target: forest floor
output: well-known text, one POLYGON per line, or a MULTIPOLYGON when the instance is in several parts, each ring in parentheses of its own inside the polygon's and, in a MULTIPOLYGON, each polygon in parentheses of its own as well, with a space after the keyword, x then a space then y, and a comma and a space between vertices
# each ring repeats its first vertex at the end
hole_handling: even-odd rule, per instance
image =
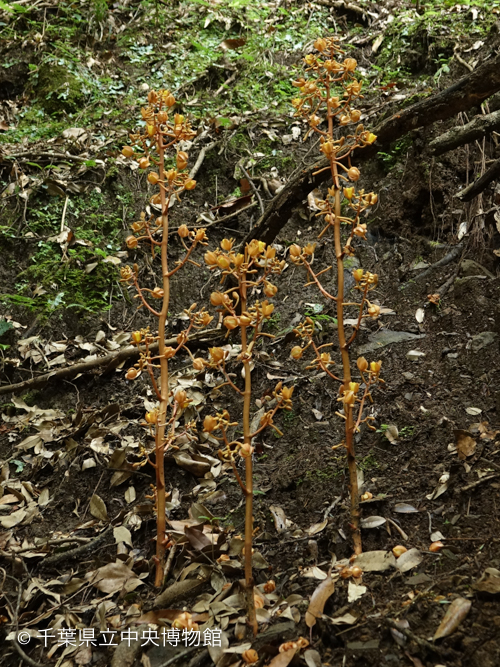
MULTIPOLYGON (((195 158, 208 146, 195 188, 170 210, 173 224, 205 224, 212 249, 226 236, 240 242, 259 219, 259 207, 240 166, 244 166, 266 205, 293 174, 318 160, 316 140, 293 114, 291 80, 302 75, 302 59, 318 36, 336 32, 364 78, 363 122, 367 128, 412 102, 448 86, 499 49, 500 2, 422 2, 418 13, 410 2, 357 2, 135 1, 21 2, 0 4, 0 360, 0 619, 3 645, 0 664, 115 665, 236 665, 250 646, 259 652, 259 666, 271 663, 283 642, 305 637, 311 644, 294 656, 292 665, 497 667, 500 663, 500 393, 498 383, 500 316, 500 191, 494 186, 466 205, 454 197, 499 154, 498 135, 434 158, 427 151, 430 140, 466 117, 414 131, 362 166, 361 187, 379 194, 380 203, 367 219, 369 240, 357 242, 354 263, 380 276, 375 296, 383 314, 362 326, 352 352, 382 361, 383 386, 374 393, 375 432, 364 430, 355 438, 362 492, 363 548, 367 555, 361 580, 339 579, 311 633, 304 620, 311 596, 335 564, 352 557, 347 466, 342 448, 343 426, 338 416, 338 389, 322 372, 306 370, 307 360, 292 361, 293 327, 310 316, 325 342, 335 341, 336 313, 291 262, 278 280, 274 312, 255 360, 253 414, 278 381, 295 386, 292 410, 275 418, 281 433, 260 438, 254 456, 254 570, 264 603, 257 640, 245 636, 244 603, 238 589, 245 504, 233 474, 201 432, 204 416, 226 407, 236 413, 236 399, 208 373, 193 373, 188 359, 173 361, 173 377, 193 401, 189 416, 199 424, 200 441, 166 460, 170 540, 175 543, 166 586, 170 598, 160 610, 154 608, 155 519, 150 494, 155 472, 150 465, 132 467, 153 444, 144 416, 154 398, 145 373, 132 383, 124 379, 131 362, 17 392, 4 392, 5 386, 127 347, 134 329, 157 326, 118 279, 120 266, 136 262, 152 288, 161 281, 146 249, 127 250, 124 239, 153 192, 142 172, 119 152, 138 123, 148 89, 170 88, 199 133, 189 153, 195 158), (181 609, 191 612, 201 627, 222 628, 230 652, 125 642, 118 651, 103 645, 101 632, 168 627, 181 609), (70 639, 44 648, 38 632, 93 628, 97 645, 75 645, 70 639), (454 599, 471 608, 448 636, 433 642, 434 634, 454 599), (399 544, 412 553, 399 568, 389 552, 399 544), (12 640, 18 630, 29 639, 22 647, 32 661, 22 658, 12 640), (216 535, 209 548, 195 535, 216 535), (401 621, 402 634, 390 629, 390 621, 401 621), (269 579, 277 583, 274 592, 263 593, 269 579)), ((322 237, 311 197, 299 204, 273 243, 282 259, 292 243, 318 242, 314 260, 323 266, 334 263, 331 241, 322 237)), ((205 303, 219 282, 204 266, 190 265, 173 279, 168 335, 182 331, 184 308, 205 303)), ((221 337, 200 342, 197 355, 204 356, 213 339, 237 355, 237 339, 221 337)), ((180 255, 182 247, 173 236, 172 253, 180 255)))

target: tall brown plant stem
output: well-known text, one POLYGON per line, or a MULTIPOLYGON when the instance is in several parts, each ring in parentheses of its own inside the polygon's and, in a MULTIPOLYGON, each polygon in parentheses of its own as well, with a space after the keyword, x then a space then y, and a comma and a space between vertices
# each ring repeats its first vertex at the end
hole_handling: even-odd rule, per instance
MULTIPOLYGON (((168 361, 165 357, 165 334, 170 295, 170 284, 168 268, 168 203, 165 193, 165 189, 163 185, 160 186, 162 217, 161 259, 163 286, 163 297, 159 320, 158 335, 160 366, 160 397, 158 417, 155 435, 156 468, 156 493, 157 527, 156 562, 155 586, 159 587, 163 584, 165 557, 166 529, 165 471, 164 466, 166 417, 169 392, 169 376, 168 361)), ((160 134, 158 140, 159 162, 160 175, 164 173, 164 152, 163 139, 160 134)))
MULTIPOLYGON (((253 469, 252 456, 247 456, 245 461, 245 578, 247 603, 248 621, 253 631, 254 636, 258 634, 258 626, 256 616, 254 596, 254 585, 252 569, 253 515, 253 469)), ((248 357, 247 334, 247 326, 241 326, 241 335, 243 366, 245 374, 245 386, 243 394, 243 432, 244 442, 251 446, 250 425, 251 379, 251 369, 248 357)), ((245 312, 247 305, 247 291, 246 274, 243 274, 240 290, 241 304, 241 311, 245 312)), ((249 259, 245 250, 245 262, 249 259)))

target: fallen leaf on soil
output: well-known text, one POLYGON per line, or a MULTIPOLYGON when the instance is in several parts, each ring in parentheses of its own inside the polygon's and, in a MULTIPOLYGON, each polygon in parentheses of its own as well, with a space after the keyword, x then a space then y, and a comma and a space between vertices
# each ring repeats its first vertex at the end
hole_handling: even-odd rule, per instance
POLYGON ((400 513, 414 513, 419 511, 416 508, 411 505, 404 503, 396 503, 394 507, 394 511, 400 513))
POLYGON ((311 536, 316 534, 322 531, 326 527, 328 523, 327 519, 323 520, 325 521, 311 525, 306 531, 307 534, 311 536))
POLYGON ((454 431, 455 442, 457 449, 459 459, 464 460, 468 457, 473 455, 475 451, 477 443, 473 438, 470 433, 464 430, 458 429, 454 431))
POLYGON ((425 312, 423 308, 418 308, 415 314, 415 317, 418 323, 422 323, 425 317, 425 312))
POLYGON ((435 633, 433 639, 434 640, 448 636, 454 632, 466 617, 471 607, 471 601, 464 598, 456 598, 449 607, 441 623, 435 633))
POLYGON ((365 572, 375 571, 382 572, 396 566, 396 560, 393 553, 382 550, 376 550, 374 551, 364 552, 356 557, 353 563, 353 565, 360 567, 365 572))
POLYGON ((268 667, 286 667, 291 661, 295 655, 298 649, 291 649, 285 652, 277 654, 269 664, 268 667))
POLYGON ((322 667, 322 660, 319 652, 313 649, 308 649, 304 654, 304 659, 308 667, 322 667))
POLYGON ((386 523, 386 519, 383 517, 374 515, 363 519, 362 518, 360 522, 361 528, 370 529, 379 527, 386 523))
POLYGON ((27 513, 24 509, 20 509, 14 512, 13 512, 7 516, 0 517, 0 521, 1 525, 5 528, 10 528, 15 526, 19 524, 23 521, 27 514, 27 513))
POLYGON ((329 617, 330 622, 335 625, 345 624, 350 625, 352 625, 357 622, 357 617, 355 617, 351 614, 350 613, 346 613, 346 614, 336 617, 329 617))
POLYGON ((325 580, 320 583, 313 593, 305 617, 306 625, 311 629, 316 623, 317 619, 322 616, 325 604, 334 591, 335 587, 335 581, 329 576, 325 580))
POLYGON ((398 427, 394 424, 389 424, 386 430, 385 431, 385 435, 387 439, 391 444, 395 444, 398 441, 399 437, 399 432, 398 427))
POLYGON ((366 586, 356 584, 349 580, 348 589, 348 602, 353 602, 357 600, 365 594, 367 590, 366 586))
POLYGON ((476 416, 482 413, 482 409, 474 407, 468 407, 467 409, 466 407, 466 412, 470 415, 476 416))
POLYGON ((233 50, 245 45, 247 40, 244 38, 228 38, 223 41, 219 46, 225 51, 229 50, 233 50))
POLYGON ((113 529, 113 533, 116 543, 122 542, 132 547, 133 547, 132 539, 130 531, 124 526, 120 526, 113 529))
POLYGON ((284 510, 280 507, 275 505, 271 505, 269 509, 273 517, 275 527, 278 532, 282 532, 291 526, 291 521, 287 519, 284 510))
POLYGON ((115 593, 123 589, 128 593, 144 583, 136 577, 133 571, 122 562, 114 562, 106 565, 91 573, 86 577, 90 579, 90 583, 104 593, 115 593))
POLYGON ((108 516, 106 506, 100 495, 94 494, 91 499, 90 504, 90 513, 96 518, 101 521, 108 522, 108 516))
POLYGON ((315 566, 307 568, 302 572, 302 576, 307 577, 314 578, 319 580, 323 580, 327 578, 328 574, 323 571, 319 568, 315 566))
POLYGON ((422 561, 423 557, 420 551, 415 547, 400 555, 396 562, 396 566, 399 571, 403 573, 419 565, 422 561))
POLYGON ((495 568, 486 568, 482 576, 473 586, 474 589, 481 592, 485 592, 491 594, 496 594, 500 593, 500 571, 495 568))
MULTIPOLYGON (((392 636, 394 640, 400 647, 404 646, 407 640, 406 636, 397 629, 391 627, 390 630, 392 636)), ((394 621, 402 629, 407 629, 410 627, 409 622, 405 619, 404 619, 394 621)))

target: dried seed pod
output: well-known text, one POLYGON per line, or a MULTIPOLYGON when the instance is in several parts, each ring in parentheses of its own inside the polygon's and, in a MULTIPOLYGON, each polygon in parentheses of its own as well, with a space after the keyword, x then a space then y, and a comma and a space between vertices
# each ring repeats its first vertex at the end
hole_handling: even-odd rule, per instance
POLYGON ((274 580, 269 580, 264 584, 263 589, 266 594, 272 593, 276 588, 276 584, 275 584, 274 580))

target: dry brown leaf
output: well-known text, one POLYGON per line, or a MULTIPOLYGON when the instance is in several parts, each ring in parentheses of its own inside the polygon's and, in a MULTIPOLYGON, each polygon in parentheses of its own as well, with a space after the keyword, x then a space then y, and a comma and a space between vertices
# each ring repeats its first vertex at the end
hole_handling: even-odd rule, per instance
POLYGON ((225 40, 219 45, 224 51, 229 50, 233 50, 245 45, 247 40, 244 38, 230 38, 225 40))
POLYGON ((322 616, 325 604, 334 591, 335 587, 335 581, 329 576, 325 580, 320 583, 313 593, 311 599, 305 618, 307 626, 311 629, 316 623, 317 619, 322 616))
POLYGON ((109 521, 106 506, 100 495, 94 494, 91 499, 90 504, 90 513, 96 518, 101 521, 107 522, 109 521))
POLYGON ((455 599, 450 605, 444 617, 434 635, 433 640, 439 639, 448 636, 454 632, 466 617, 471 607, 471 601, 461 597, 455 599))
POLYGON ((468 457, 473 455, 475 451, 476 447, 476 442, 468 431, 463 430, 459 429, 454 431, 455 442, 457 447, 458 456, 460 460, 464 460, 468 457))
POLYGON ((133 571, 122 562, 120 561, 106 565, 93 572, 86 576, 90 579, 90 583, 104 593, 115 593, 123 589, 128 592, 133 590, 143 583, 142 581, 137 578, 133 571))
POLYGON ((273 659, 269 664, 268 667, 286 667, 291 661, 295 655, 298 650, 294 648, 284 652, 277 655, 273 659))

